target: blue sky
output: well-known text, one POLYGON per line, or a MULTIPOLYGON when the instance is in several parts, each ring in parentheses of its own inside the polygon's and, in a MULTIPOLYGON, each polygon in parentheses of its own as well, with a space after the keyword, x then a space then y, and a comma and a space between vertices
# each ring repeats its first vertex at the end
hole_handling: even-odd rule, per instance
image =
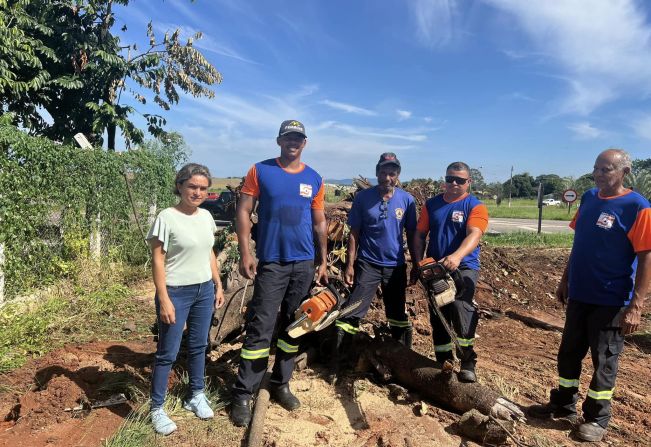
POLYGON ((651 158, 651 23, 646 2, 629 0, 384 0, 330 1, 159 0, 133 0, 128 7, 117 10, 117 26, 129 25, 123 42, 136 42, 145 48, 145 24, 151 20, 158 35, 179 27, 185 36, 201 30, 205 37, 195 43, 223 75, 223 83, 215 87, 215 99, 185 97, 167 114, 168 129, 181 132, 192 150, 191 160, 206 164, 216 176, 242 176, 255 161, 278 156, 275 138, 282 119, 298 119, 305 124, 309 140, 302 159, 327 178, 349 178, 357 175, 374 176, 374 167, 381 152, 394 151, 402 163, 402 180, 417 177, 440 177, 449 162, 461 160, 481 170, 487 181, 506 180, 513 164, 515 173, 578 175, 589 172, 598 152, 609 147, 623 147, 635 158, 651 158))

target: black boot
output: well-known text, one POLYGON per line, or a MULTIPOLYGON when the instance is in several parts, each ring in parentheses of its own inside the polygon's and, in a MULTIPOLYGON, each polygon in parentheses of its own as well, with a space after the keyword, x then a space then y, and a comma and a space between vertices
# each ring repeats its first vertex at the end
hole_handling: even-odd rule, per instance
POLYGON ((280 385, 270 385, 270 394, 271 398, 278 403, 284 408, 289 411, 292 411, 300 407, 300 401, 291 391, 287 383, 280 385))
POLYGON ((467 383, 473 383, 477 380, 475 372, 475 361, 469 362, 461 362, 461 368, 457 376, 459 381, 467 383))
POLYGON ((390 326, 390 330, 391 332, 392 338, 396 340, 407 347, 407 348, 411 349, 412 345, 413 335, 413 328, 410 326, 406 327, 402 327, 390 326))
POLYGON ((329 372, 328 370, 327 381, 331 384, 335 384, 339 370, 342 354, 342 347, 347 334, 344 330, 338 327, 335 327, 332 348, 330 353, 329 372))
POLYGON ((250 423, 252 415, 251 414, 251 398, 233 398, 231 404, 230 416, 231 420, 235 426, 242 427, 246 427, 250 423))

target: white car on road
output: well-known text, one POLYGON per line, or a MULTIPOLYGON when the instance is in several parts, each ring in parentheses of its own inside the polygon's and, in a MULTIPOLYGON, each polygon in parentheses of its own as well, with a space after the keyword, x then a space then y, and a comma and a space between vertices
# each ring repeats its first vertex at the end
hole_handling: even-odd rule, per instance
POLYGON ((557 206, 561 205, 561 201, 556 199, 551 199, 545 199, 541 202, 545 206, 557 206))

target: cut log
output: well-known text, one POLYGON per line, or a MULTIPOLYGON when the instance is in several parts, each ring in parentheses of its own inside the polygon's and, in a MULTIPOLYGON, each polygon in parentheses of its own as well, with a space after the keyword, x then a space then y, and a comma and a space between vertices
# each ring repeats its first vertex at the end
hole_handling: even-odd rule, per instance
POLYGON ((512 432, 514 427, 514 421, 504 421, 499 424, 493 419, 488 416, 482 414, 476 410, 470 410, 462 415, 462 417, 457 421, 456 426, 458 433, 483 445, 500 445, 505 444, 508 440, 508 435, 505 428, 512 432))
POLYGON ((455 373, 449 368, 441 368, 440 364, 407 348, 389 337, 382 335, 372 338, 365 334, 359 333, 355 345, 359 352, 362 365, 371 366, 387 381, 392 379, 441 407, 461 414, 474 409, 485 415, 490 415, 498 419, 509 420, 513 419, 524 420, 524 413, 513 403, 509 401, 493 390, 479 383, 467 383, 459 382, 455 373))

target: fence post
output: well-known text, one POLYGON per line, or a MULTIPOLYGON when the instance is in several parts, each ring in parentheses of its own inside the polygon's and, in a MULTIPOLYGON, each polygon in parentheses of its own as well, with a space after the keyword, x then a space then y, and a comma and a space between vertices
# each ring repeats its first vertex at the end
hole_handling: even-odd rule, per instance
POLYGON ((98 212, 95 218, 91 223, 91 228, 89 244, 89 250, 90 258, 95 261, 100 261, 101 257, 101 225, 100 212, 98 212))
POLYGON ((5 276, 4 272, 5 260, 5 247, 4 243, 0 242, 0 304, 4 303, 5 295, 4 297, 5 276))

